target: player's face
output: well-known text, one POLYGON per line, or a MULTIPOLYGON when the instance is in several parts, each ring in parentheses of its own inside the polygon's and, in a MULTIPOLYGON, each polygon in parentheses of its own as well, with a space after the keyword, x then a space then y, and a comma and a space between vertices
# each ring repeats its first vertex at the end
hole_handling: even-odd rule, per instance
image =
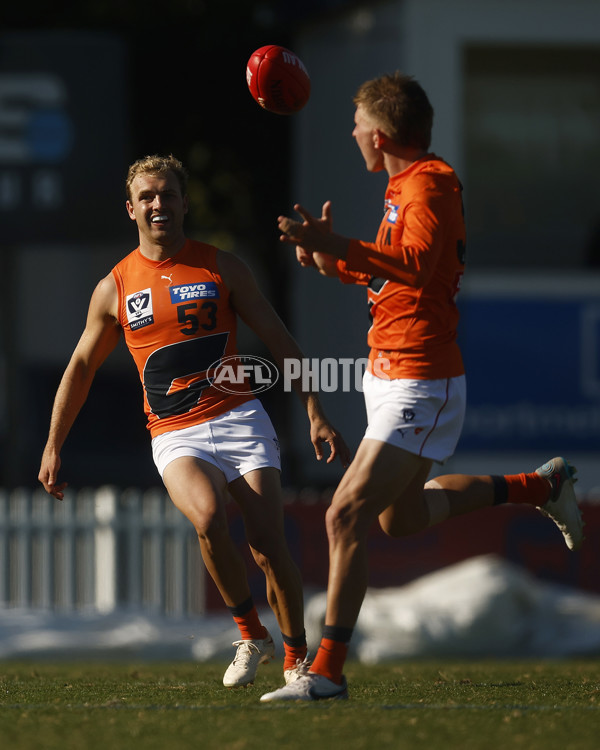
POLYGON ((352 134, 355 139, 358 146, 365 161, 367 170, 371 172, 376 172, 384 169, 383 155, 382 151, 377 147, 377 127, 364 111, 361 105, 357 105, 354 118, 355 126, 352 134))
POLYGON ((164 175, 140 174, 135 177, 131 186, 131 201, 127 201, 127 208, 130 218, 136 221, 141 236, 159 244, 163 244, 179 237, 183 231, 183 220, 188 208, 187 197, 182 195, 180 184, 175 174, 169 171, 164 175))

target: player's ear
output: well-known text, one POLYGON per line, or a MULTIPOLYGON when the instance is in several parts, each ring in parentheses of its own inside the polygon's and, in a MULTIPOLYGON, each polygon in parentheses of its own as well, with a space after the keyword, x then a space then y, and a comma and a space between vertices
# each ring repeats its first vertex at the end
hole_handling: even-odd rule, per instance
POLYGON ((126 209, 128 214, 130 218, 131 219, 135 221, 135 213, 132 205, 128 199, 126 202, 126 209))
POLYGON ((373 144, 376 149, 380 149, 384 146, 387 141, 387 137, 383 131, 378 128, 374 128, 373 133, 373 144))
POLYGON ((187 214, 189 207, 189 200, 187 194, 183 197, 183 208, 184 214, 187 214))

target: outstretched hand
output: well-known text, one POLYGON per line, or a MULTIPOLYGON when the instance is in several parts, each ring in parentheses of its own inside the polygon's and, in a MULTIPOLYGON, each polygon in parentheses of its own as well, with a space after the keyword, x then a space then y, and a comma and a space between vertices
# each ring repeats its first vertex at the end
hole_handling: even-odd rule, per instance
POLYGON ((302 216, 303 222, 288 217, 278 216, 278 226, 281 232, 280 241, 289 243, 296 244, 296 257, 302 267, 316 267, 321 274, 328 276, 337 276, 337 259, 345 259, 348 250, 349 240, 332 232, 332 223, 331 202, 327 201, 323 204, 321 218, 316 218, 300 205, 296 204, 293 208, 302 216))
POLYGON ((331 202, 327 201, 323 205, 321 219, 314 217, 300 204, 295 204, 294 209, 302 218, 303 222, 284 216, 278 216, 278 226, 281 233, 280 240, 297 245, 297 256, 301 265, 314 265, 311 257, 313 252, 328 252, 323 245, 323 239, 332 231, 331 202))

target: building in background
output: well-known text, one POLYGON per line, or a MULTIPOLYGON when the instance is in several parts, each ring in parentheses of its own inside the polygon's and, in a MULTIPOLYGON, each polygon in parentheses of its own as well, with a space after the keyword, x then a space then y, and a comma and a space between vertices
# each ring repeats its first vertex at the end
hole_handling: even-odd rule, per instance
MULTIPOLYGON (((129 157, 130 125, 126 70, 127 48, 116 35, 97 32, 16 31, 0 33, 0 219, 2 223, 2 263, 4 286, 0 301, 0 353, 4 383, 0 413, 1 473, 3 486, 34 483, 49 421, 49 411, 58 380, 83 329, 88 302, 96 283, 106 274, 121 255, 130 231, 124 207, 124 179, 129 157)), ((89 429, 83 440, 72 440, 73 453, 84 477, 91 464, 97 471, 124 442, 120 436, 131 435, 126 425, 120 426, 112 446, 103 439, 110 424, 106 401, 119 402, 123 397, 120 374, 125 350, 115 353, 100 377, 99 402, 86 414, 99 429, 89 429)))
MULTIPOLYGON (((465 430, 454 460, 443 470, 501 472, 533 467, 555 453, 566 453, 579 466, 582 491, 600 484, 600 276, 598 272, 600 204, 596 178, 600 158, 600 5, 586 0, 452 0, 397 0, 361 5, 304 28, 295 47, 312 76, 311 101, 294 122, 293 199, 319 215, 323 201, 332 199, 334 228, 346 235, 373 239, 380 220, 386 175, 366 175, 360 154, 353 141, 353 95, 361 81, 398 69, 415 76, 427 90, 435 110, 432 150, 454 165, 463 183, 467 222, 467 270, 460 298, 462 343, 467 367, 469 400, 465 430)), ((290 256, 293 308, 292 327, 302 346, 314 356, 339 360, 366 356, 367 311, 364 290, 346 287, 298 268, 290 256)), ((333 419, 355 448, 366 425, 361 393, 327 393, 333 419)), ((326 482, 326 468, 314 465, 301 438, 301 412, 296 410, 293 450, 308 481, 326 482)))
MULTIPOLYGON (((251 28, 245 19, 229 25, 227 38, 180 18, 177 33, 165 33, 163 42, 178 64, 154 68, 148 76, 127 32, 0 31, 0 214, 3 230, 0 254, 4 283, 0 321, 0 605, 61 608, 130 606, 198 613, 221 599, 196 583, 201 568, 193 535, 161 491, 150 453, 138 377, 124 346, 118 347, 98 373, 94 387, 62 454, 70 491, 65 503, 53 503, 35 483, 57 381, 81 332, 90 295, 97 282, 138 239, 125 214, 123 185, 127 164, 144 153, 171 150, 192 166, 191 199, 197 209, 193 235, 247 256, 312 362, 312 375, 320 377, 326 411, 355 449, 366 425, 362 395, 356 389, 358 359, 365 358, 368 315, 364 293, 298 268, 289 249, 278 244, 275 218, 299 201, 318 214, 324 200, 332 199, 335 228, 348 235, 372 239, 380 221, 386 175, 368 175, 353 140, 353 93, 363 80, 397 68, 416 76, 428 91, 436 112, 433 149, 455 166, 464 183, 468 228, 467 274, 461 296, 461 335, 468 373, 469 405, 464 433, 456 455, 444 470, 511 472, 534 466, 555 453, 564 453, 579 466, 580 489, 591 500, 600 481, 600 194, 595 183, 600 160, 600 9, 597 0, 301 0, 279 4, 284 24, 251 28), (277 40, 299 53, 311 73, 313 96, 301 114, 287 119, 264 113, 248 96, 243 68, 251 50, 277 40), (221 51, 219 66, 205 66, 206 38, 212 34, 221 51), (285 149, 289 130, 293 135, 291 171, 285 149)), ((598 505, 585 508, 588 542, 579 554, 568 553, 557 530, 537 513, 506 508, 491 525, 485 515, 453 520, 399 544, 372 529, 372 583, 393 586, 470 556, 496 552, 548 580, 597 592, 598 505)), ((274 396, 269 390, 264 397, 282 439, 287 504, 286 534, 307 586, 324 587, 327 569, 324 511, 342 469, 317 463, 307 436, 306 416, 290 393, 274 396)), ((232 527, 241 544, 244 525, 231 503, 232 527)), ((241 333, 241 352, 260 355, 255 343, 241 333)), ((165 28, 184 3, 165 6, 165 28)), ((140 26, 138 43, 147 51, 147 32, 140 26)), ((259 576, 253 583, 258 602, 264 589, 259 576)))
MULTIPOLYGON (((341 0, 313 0, 302 3, 260 3, 251 23, 248 7, 225 41, 218 37, 220 67, 205 67, 210 28, 184 17, 164 41, 181 68, 158 67, 148 76, 140 66, 148 42, 141 27, 136 47, 122 22, 119 31, 9 31, 6 23, 0 33, 0 217, 3 223, 2 265, 5 282, 0 322, 0 486, 34 485, 57 382, 83 327, 88 301, 95 284, 136 242, 124 210, 122 187, 128 163, 147 152, 171 150, 192 166, 191 194, 198 211, 194 235, 247 257, 305 351, 316 360, 327 412, 355 449, 366 425, 362 395, 356 388, 356 360, 366 357, 367 309, 363 289, 346 287, 296 267, 291 251, 277 242, 276 217, 299 201, 318 214, 325 199, 333 200, 334 227, 345 234, 372 239, 381 215, 385 175, 368 175, 352 138, 354 91, 363 80, 397 68, 416 76, 428 91, 436 112, 433 149, 453 165, 464 183, 468 230, 467 271, 461 296, 461 335, 468 372, 469 406, 463 438, 449 469, 463 471, 510 471, 537 465, 550 454, 565 453, 579 466, 582 491, 594 488, 600 440, 600 196, 596 183, 600 154, 600 6, 593 0, 390 0, 364 3, 341 0), (312 76, 310 103, 293 119, 262 112, 247 93, 243 70, 249 51, 277 40, 298 52, 312 76), (286 147, 291 130, 293 164, 288 173, 286 147), (229 138, 223 124, 236 128, 243 137, 229 138)), ((101 367, 92 393, 62 452, 72 486, 104 484, 150 486, 159 482, 150 456, 137 375, 123 346, 101 367)), ((340 470, 316 463, 306 435, 305 417, 291 394, 264 396, 282 438, 285 485, 336 485, 340 470)), ((252 340, 240 339, 247 353, 265 355, 252 340)), ((183 7, 176 4, 169 8, 169 24, 183 7)))

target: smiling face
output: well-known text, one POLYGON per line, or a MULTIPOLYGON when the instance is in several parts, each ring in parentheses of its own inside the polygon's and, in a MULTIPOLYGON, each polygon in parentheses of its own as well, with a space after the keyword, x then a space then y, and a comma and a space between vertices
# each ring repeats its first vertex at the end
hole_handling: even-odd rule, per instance
POLYGON ((161 174, 140 173, 133 180, 130 187, 130 198, 126 204, 129 217, 137 223, 142 251, 156 246, 170 254, 179 250, 185 241, 183 221, 188 209, 187 196, 182 195, 180 183, 173 171, 169 170, 161 174))

